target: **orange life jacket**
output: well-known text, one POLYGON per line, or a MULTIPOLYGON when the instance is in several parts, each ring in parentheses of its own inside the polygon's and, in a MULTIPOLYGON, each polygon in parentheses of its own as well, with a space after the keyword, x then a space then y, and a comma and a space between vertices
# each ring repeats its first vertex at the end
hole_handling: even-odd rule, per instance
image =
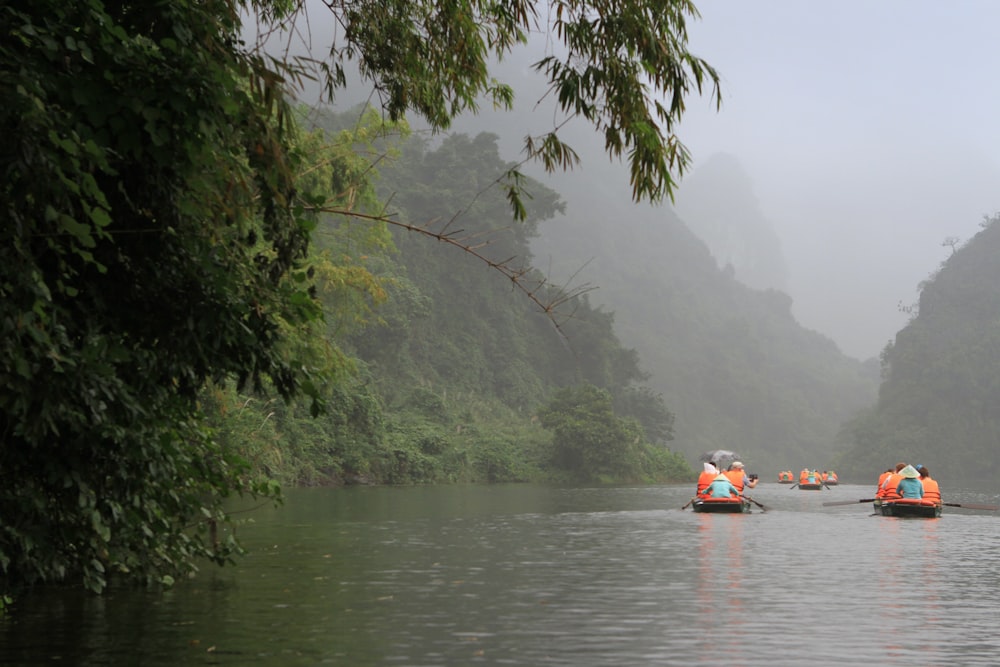
POLYGON ((738 493, 742 495, 744 488, 744 471, 740 469, 726 471, 724 474, 732 483, 736 488, 738 493))
POLYGON ((930 477, 921 478, 921 482, 924 488, 924 493, 923 500, 928 501, 932 501, 936 504, 940 504, 942 500, 938 483, 930 477))
POLYGON ((699 476, 697 483, 697 495, 701 495, 705 494, 708 488, 715 479, 718 473, 712 473, 703 471, 699 476))
POLYGON ((887 478, 892 474, 889 470, 881 474, 878 479, 876 491, 876 496, 881 498, 882 488, 887 478))
POLYGON ((800 472, 799 479, 800 483, 806 483, 810 474, 810 470, 805 469, 800 472))
POLYGON ((877 497, 888 499, 893 499, 900 498, 897 488, 902 476, 897 473, 892 473, 886 480, 883 486, 880 487, 879 493, 876 494, 877 497))

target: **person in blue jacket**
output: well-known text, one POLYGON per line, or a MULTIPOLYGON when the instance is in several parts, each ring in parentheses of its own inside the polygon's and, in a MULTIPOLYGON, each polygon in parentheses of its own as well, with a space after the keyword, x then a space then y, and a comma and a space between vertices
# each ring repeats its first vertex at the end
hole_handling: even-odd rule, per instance
POLYGON ((896 489, 900 498, 921 499, 924 494, 923 484, 920 482, 919 473, 912 465, 908 465, 899 472, 901 478, 896 489))
POLYGON ((725 474, 720 473, 708 487, 706 494, 713 498, 720 498, 739 497, 739 490, 733 484, 725 474))

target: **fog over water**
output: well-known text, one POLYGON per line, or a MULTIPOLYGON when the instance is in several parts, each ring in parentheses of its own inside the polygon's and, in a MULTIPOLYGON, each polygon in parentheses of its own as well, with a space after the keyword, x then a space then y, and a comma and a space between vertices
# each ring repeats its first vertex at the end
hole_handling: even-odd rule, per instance
MULTIPOLYGON (((944 3, 921 0, 802 2, 795 0, 728 1, 696 0, 702 18, 690 25, 690 49, 717 67, 723 79, 724 105, 718 114, 706 99, 692 99, 679 133, 698 163, 721 151, 737 157, 751 177, 762 214, 772 222, 784 250, 794 314, 801 323, 834 339, 846 353, 862 358, 876 355, 908 318, 897 306, 915 303, 919 286, 952 251, 941 243, 952 236, 966 241, 977 232, 983 216, 1000 210, 1000 91, 994 71, 1000 52, 994 29, 1000 22, 1000 3, 978 0, 944 3)), ((683 204, 683 183, 677 201, 683 204)))

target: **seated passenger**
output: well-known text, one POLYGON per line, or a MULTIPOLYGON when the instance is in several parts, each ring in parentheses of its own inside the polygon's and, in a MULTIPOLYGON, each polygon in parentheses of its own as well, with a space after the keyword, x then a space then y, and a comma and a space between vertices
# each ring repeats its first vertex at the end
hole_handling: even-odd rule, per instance
POLYGON ((720 473, 709 486, 706 495, 713 498, 724 498, 739 497, 739 493, 737 489, 725 474, 720 473))
POLYGON ((719 471, 714 462, 707 462, 703 464, 703 472, 701 472, 697 481, 696 491, 696 495, 703 496, 707 494, 709 487, 719 473, 719 471))
POLYGON ((896 492, 900 498, 909 499, 921 499, 924 495, 924 488, 919 478, 920 474, 912 465, 908 465, 899 472, 900 479, 896 487, 896 492))
POLYGON ((923 500, 927 501, 931 501, 936 504, 941 504, 942 500, 938 483, 930 477, 928 468, 925 466, 919 466, 920 480, 924 491, 923 500))

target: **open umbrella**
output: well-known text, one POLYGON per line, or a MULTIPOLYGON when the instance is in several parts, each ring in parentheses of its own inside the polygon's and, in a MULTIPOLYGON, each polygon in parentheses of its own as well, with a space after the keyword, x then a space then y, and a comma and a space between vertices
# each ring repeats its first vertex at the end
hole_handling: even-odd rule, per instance
POLYGON ((732 451, 719 449, 706 452, 698 459, 702 462, 715 462, 720 471, 726 469, 730 464, 739 459, 739 455, 732 451))

